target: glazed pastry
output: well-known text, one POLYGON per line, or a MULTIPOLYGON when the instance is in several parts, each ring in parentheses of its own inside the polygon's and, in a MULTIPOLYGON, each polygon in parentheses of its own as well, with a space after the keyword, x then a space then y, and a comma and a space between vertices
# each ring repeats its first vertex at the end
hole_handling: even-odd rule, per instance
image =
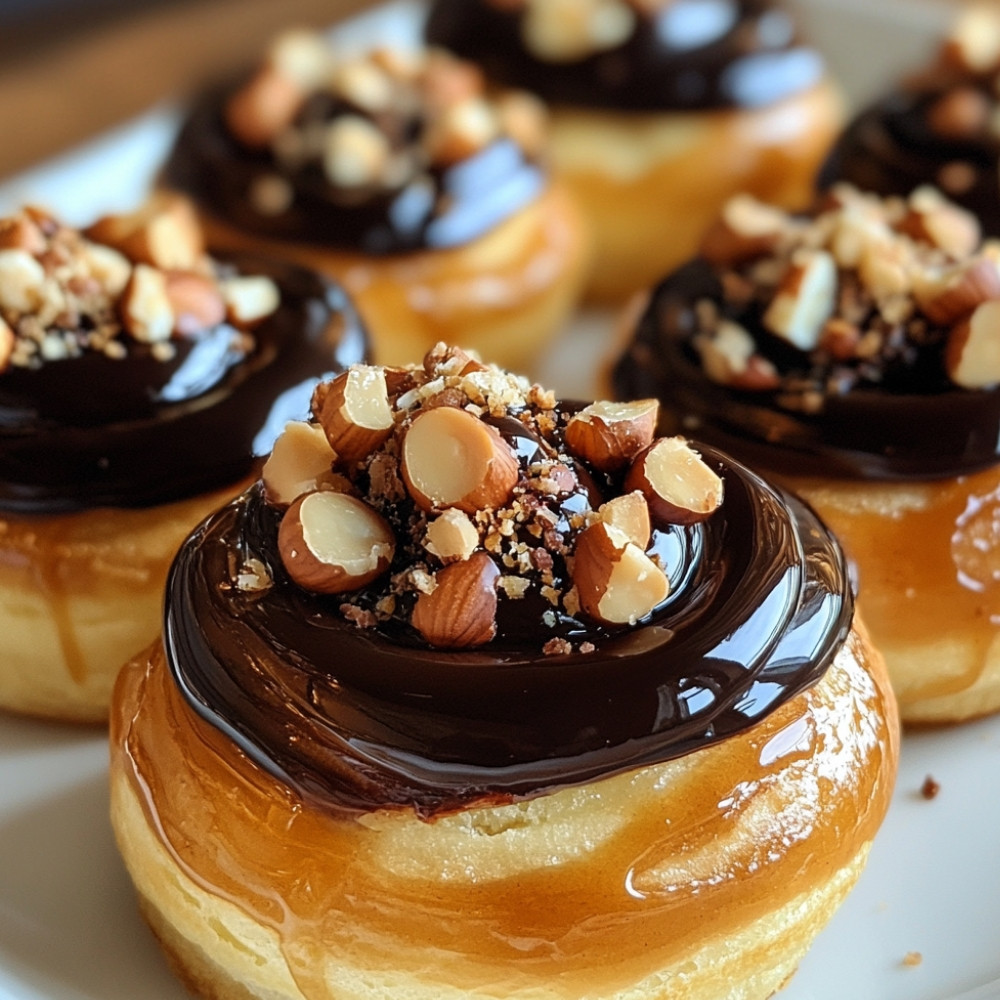
POLYGON ((624 396, 656 393, 684 427, 780 477, 813 504, 841 539, 858 569, 862 614, 889 667, 905 722, 954 722, 1000 709, 1000 562, 996 526, 1000 512, 1000 338, 1000 246, 980 243, 977 220, 928 187, 904 199, 870 197, 842 184, 832 189, 816 215, 798 219, 743 197, 730 202, 699 257, 658 285, 614 374, 615 390, 624 396))
POLYGON ((860 113, 838 141, 820 175, 823 188, 841 179, 875 193, 906 195, 921 185, 936 185, 954 201, 976 214, 987 234, 1000 237, 1000 13, 994 4, 980 4, 964 10, 939 52, 936 62, 860 113))
POLYGON ((856 878, 889 802, 897 755, 897 718, 883 663, 852 616, 852 594, 838 545, 808 508, 711 448, 699 452, 684 438, 653 439, 656 403, 565 405, 537 387, 442 345, 419 368, 356 367, 316 392, 313 421, 289 426, 255 487, 205 521, 181 549, 167 586, 165 639, 126 667, 116 688, 112 738, 113 823, 143 911, 185 982, 201 996, 490 998, 767 997, 781 986, 856 878))
POLYGON ((684 0, 436 0, 427 29, 428 39, 480 64, 491 80, 532 90, 550 105, 552 164, 585 209, 595 232, 596 258, 590 289, 598 298, 619 299, 651 283, 695 252, 702 234, 727 197, 742 190, 796 208, 808 204, 816 171, 842 124, 841 103, 818 54, 802 42, 788 11, 778 0, 728 0, 715 4, 684 0))
POLYGON ((287 420, 307 414, 311 388, 317 379, 365 357, 365 341, 355 316, 340 290, 306 270, 249 259, 219 261, 206 256, 192 206, 175 197, 159 199, 135 215, 101 219, 86 236, 32 207, 0 222, 0 708, 65 720, 105 720, 116 664, 146 646, 160 629, 162 591, 168 565, 193 524, 252 480, 256 454, 265 453, 287 420))
POLYGON ((295 33, 278 38, 261 69, 240 84, 207 95, 193 110, 166 169, 165 181, 199 198, 214 245, 263 247, 330 273, 346 286, 371 331, 377 360, 402 364, 422 355, 442 336, 459 342, 502 364, 523 364, 537 355, 566 319, 579 293, 589 253, 579 213, 560 186, 552 183, 541 161, 545 119, 539 103, 523 93, 486 98, 480 71, 441 52, 402 53, 383 49, 346 58, 317 36, 295 33))

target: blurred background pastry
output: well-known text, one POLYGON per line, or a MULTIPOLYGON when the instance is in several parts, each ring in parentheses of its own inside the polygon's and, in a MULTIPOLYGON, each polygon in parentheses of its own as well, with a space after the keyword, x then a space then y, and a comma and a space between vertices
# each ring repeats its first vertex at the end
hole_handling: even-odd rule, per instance
POLYGON ((956 722, 1000 709, 1000 452, 1000 250, 994 241, 981 242, 978 220, 931 188, 919 188, 907 198, 866 195, 843 183, 829 190, 812 216, 794 217, 744 196, 731 200, 704 242, 700 256, 665 278, 654 291, 613 374, 621 396, 657 395, 680 426, 718 444, 795 487, 839 535, 858 570, 861 612, 889 666, 904 722, 956 722))
POLYGON ((657 403, 567 405, 545 390, 442 345, 418 367, 360 367, 323 385, 313 398, 313 420, 288 427, 258 484, 206 520, 182 548, 167 584, 165 638, 127 666, 116 688, 112 738, 113 823, 143 911, 185 982, 203 996, 247 995, 277 998, 662 996, 766 998, 779 989, 857 877, 887 807, 896 769, 898 719, 882 661, 853 617, 852 592, 839 546, 808 508, 711 448, 699 453, 685 438, 654 439, 657 403))
POLYGON ((569 184, 592 224, 597 249, 589 290, 600 299, 620 299, 650 283, 694 252, 704 230, 727 197, 743 189, 788 206, 805 206, 811 194, 815 172, 842 123, 841 103, 819 54, 803 42, 789 9, 770 0, 670 0, 435 0, 427 30, 428 39, 480 64, 492 82, 532 90, 550 107, 552 158, 557 174, 569 184))
POLYGON ((179 544, 198 519, 244 485, 286 421, 307 412, 312 383, 366 357, 366 340, 344 293, 313 273, 283 264, 208 257, 192 206, 174 195, 157 199, 133 215, 101 218, 84 235, 40 209, 28 208, 0 221, 0 695, 0 708, 80 722, 104 720, 116 664, 145 646, 158 631, 165 572, 179 544))

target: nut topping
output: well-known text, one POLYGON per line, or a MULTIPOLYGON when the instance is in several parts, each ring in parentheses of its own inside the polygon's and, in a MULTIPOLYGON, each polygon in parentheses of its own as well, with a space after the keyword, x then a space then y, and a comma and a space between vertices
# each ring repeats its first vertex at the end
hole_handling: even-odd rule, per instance
POLYGON ((435 556, 444 564, 468 559, 479 545, 480 540, 479 533, 467 514, 455 508, 450 508, 444 511, 427 525, 424 545, 428 552, 435 556))
POLYGON ((443 648, 468 648, 482 645, 490 641, 496 633, 497 583, 501 574, 493 560, 484 552, 478 552, 461 562, 456 562, 440 570, 436 575, 436 585, 432 591, 419 594, 413 610, 411 624, 430 645, 443 648))
POLYGON ((949 376, 955 384, 967 389, 985 389, 1000 384, 1000 298, 978 305, 970 316, 955 327, 948 338, 945 355, 945 363, 949 376))
POLYGON ((387 391, 384 372, 379 368, 357 364, 328 383, 321 383, 317 389, 314 404, 318 418, 330 444, 341 463, 352 464, 365 458, 387 438, 393 427, 393 418, 387 391))
POLYGON ((304 493, 314 492, 332 483, 332 467, 336 457, 322 428, 300 420, 288 423, 279 437, 263 467, 261 476, 266 500, 273 506, 286 507, 304 493))
POLYGON ((658 416, 659 402, 653 398, 626 403, 596 402, 586 407, 572 417, 566 426, 566 442, 571 451, 598 469, 606 472, 621 468, 652 441, 658 416))
POLYGON ((764 325, 772 332, 802 350, 810 350, 817 345, 823 326, 834 312, 837 274, 835 262, 830 254, 822 251, 805 252, 793 261, 763 319, 764 325))
POLYGON ((639 490, 645 498, 654 521, 661 524, 690 524, 703 520, 712 514, 722 504, 723 490, 722 480, 681 437, 661 438, 638 456, 630 468, 625 480, 626 489, 639 490))
POLYGON ((332 594, 353 590, 370 582, 386 571, 394 553, 395 540, 389 525, 370 507, 355 497, 335 492, 308 493, 294 501, 285 513, 279 529, 278 544, 283 564, 292 579, 303 588, 317 593, 332 594))

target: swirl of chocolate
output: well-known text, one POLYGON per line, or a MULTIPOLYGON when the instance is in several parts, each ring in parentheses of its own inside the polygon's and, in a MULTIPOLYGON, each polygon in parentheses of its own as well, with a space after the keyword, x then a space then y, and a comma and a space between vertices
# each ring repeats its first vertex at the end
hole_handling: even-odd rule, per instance
MULTIPOLYGON (((423 169, 396 187, 341 188, 327 180, 319 163, 311 161, 294 171, 285 168, 269 150, 250 149, 233 138, 222 117, 225 104, 237 87, 229 86, 214 90, 197 101, 179 135, 163 173, 168 184, 191 195, 208 211, 240 229, 270 238, 306 242, 373 255, 382 255, 461 246, 488 232, 537 198, 547 183, 543 170, 510 138, 501 137, 456 164, 423 169), (254 193, 256 186, 277 179, 289 186, 290 198, 280 210, 261 211, 254 193)), ((296 119, 299 125, 320 124, 353 109, 331 97, 317 95, 308 101, 296 119)))
POLYGON ((505 802, 685 754, 744 730, 822 675, 849 632, 854 604, 841 550, 809 508, 710 448, 704 457, 726 480, 726 502, 706 523, 658 533, 653 543, 672 581, 672 597, 638 626, 610 629, 567 619, 550 628, 535 601, 509 601, 496 641, 472 651, 433 651, 397 621, 362 631, 335 613, 338 599, 313 596, 288 583, 275 542, 279 513, 264 503, 258 485, 205 521, 181 549, 168 580, 165 617, 167 662, 185 698, 198 714, 229 735, 259 765, 320 806, 340 812, 406 805, 425 815, 479 801, 505 802), (231 582, 245 559, 260 559, 274 580, 264 591, 243 591, 231 582), (547 640, 560 633, 589 640, 596 649, 553 658, 538 652, 547 640))
POLYGON ((918 363, 889 366, 879 383, 860 382, 848 391, 826 395, 819 413, 794 411, 780 405, 780 391, 745 391, 709 380, 691 343, 697 302, 716 302, 722 315, 740 324, 772 345, 775 341, 762 331, 759 315, 738 312, 726 305, 721 280, 711 264, 698 258, 666 278, 655 290, 637 325, 632 343, 616 364, 612 379, 619 398, 657 397, 691 432, 766 468, 790 474, 890 480, 939 478, 970 472, 996 464, 1000 450, 1000 388, 973 391, 955 387, 944 375, 940 344, 927 350, 918 363))
POLYGON ((78 357, 48 361, 36 368, 12 367, 0 374, 0 509, 15 513, 46 514, 103 506, 144 507, 188 497, 239 481, 253 470, 255 457, 266 453, 286 422, 306 415, 313 385, 323 376, 365 359, 368 342, 355 311, 341 288, 303 268, 242 256, 231 259, 242 273, 268 275, 279 285, 282 303, 254 332, 254 348, 248 353, 233 347, 239 331, 224 323, 199 336, 174 339, 175 355, 170 361, 157 360, 150 345, 132 342, 124 358, 111 358, 99 351, 87 351, 78 357))
POLYGON ((432 44, 441 45, 482 66, 492 80, 534 91, 550 102, 586 107, 640 111, 657 111, 764 106, 808 89, 819 81, 825 69, 818 53, 802 43, 790 13, 772 0, 674 0, 655 11, 636 12, 636 28, 620 45, 571 61, 551 62, 526 49, 522 33, 523 10, 516 5, 494 3, 487 0, 436 0, 425 33, 432 44))

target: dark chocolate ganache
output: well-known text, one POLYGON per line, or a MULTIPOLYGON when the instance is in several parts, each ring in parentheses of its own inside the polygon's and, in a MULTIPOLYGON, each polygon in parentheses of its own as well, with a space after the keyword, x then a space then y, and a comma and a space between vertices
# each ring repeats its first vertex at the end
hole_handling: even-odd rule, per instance
MULTIPOLYGON (((885 296, 866 287, 867 271, 830 263, 839 286, 810 348, 798 347, 769 329, 766 320, 777 282, 785 283, 791 250, 787 246, 780 257, 726 264, 698 257, 664 279, 652 292, 629 345, 615 364, 612 383, 619 398, 657 397, 683 430, 735 453, 750 464, 786 474, 893 480, 944 478, 992 466, 1000 460, 1000 389, 996 382, 970 389, 949 378, 948 344, 967 316, 936 323, 912 299, 911 291, 885 296), (727 325, 747 341, 750 366, 731 378, 711 374, 705 348, 727 325), (757 280, 767 273, 767 285, 757 280)), ((888 238, 880 231, 880 253, 885 261, 915 245, 893 232, 888 238)), ((960 273, 964 265, 945 260, 936 248, 924 248, 939 261, 927 273, 960 273)), ((836 232, 832 215, 816 224, 836 232)), ((909 221, 914 215, 900 201, 896 208, 909 221)))
MULTIPOLYGON (((253 76, 209 92, 194 103, 164 170, 165 182, 194 196, 208 212, 245 231, 272 238, 313 243, 340 250, 382 255, 462 246, 485 234, 538 198, 548 182, 536 154, 508 130, 500 110, 482 92, 482 82, 472 67, 459 68, 448 55, 430 56, 414 78, 393 71, 374 54, 351 67, 362 66, 365 80, 376 79, 377 100, 353 93, 350 71, 338 74, 332 51, 329 77, 310 91, 303 90, 287 120, 265 137, 237 135, 229 108, 255 83, 253 76)), ((530 117, 541 111, 522 109, 530 117)))
POLYGON ((703 457, 724 478, 726 501, 706 522, 654 532, 653 545, 672 582, 671 596, 636 626, 606 627, 570 615, 543 618, 535 601, 507 601, 494 641, 473 650, 432 650, 396 618, 362 629, 336 613, 341 596, 310 595, 288 581, 275 541, 280 513, 264 502, 259 484, 204 522, 184 545, 170 573, 165 609, 165 646, 170 669, 193 710, 234 739, 250 758, 300 794, 338 812, 410 805, 424 816, 477 801, 507 801, 676 757, 740 732, 821 676, 849 633, 854 604, 840 548, 809 508, 710 448, 703 457), (556 635, 581 644, 569 655, 545 656, 538 649, 556 635), (244 589, 235 580, 248 563, 269 576, 269 585, 244 589))
POLYGON ((192 336, 171 339, 172 358, 161 359, 154 344, 132 342, 121 358, 94 351, 32 367, 11 367, 0 373, 0 509, 17 513, 44 514, 98 507, 143 507, 185 498, 233 483, 249 475, 287 421, 307 414, 312 390, 319 378, 365 359, 368 343, 357 315, 341 289, 307 269, 240 255, 226 265, 247 274, 270 276, 280 288, 280 306, 252 332, 249 351, 242 347, 247 337, 226 322, 192 336))
MULTIPOLYGON (((650 111, 763 106, 801 92, 817 83, 825 70, 820 55, 802 41, 790 11, 772 0, 672 0, 651 11, 649 4, 620 4, 632 23, 625 36, 608 47, 596 36, 591 50, 573 56, 549 57, 545 49, 532 44, 531 5, 485 0, 435 0, 426 30, 427 39, 481 65, 493 81, 529 89, 550 102, 582 107, 650 111)), ((571 30, 567 22, 544 30, 571 30)))

